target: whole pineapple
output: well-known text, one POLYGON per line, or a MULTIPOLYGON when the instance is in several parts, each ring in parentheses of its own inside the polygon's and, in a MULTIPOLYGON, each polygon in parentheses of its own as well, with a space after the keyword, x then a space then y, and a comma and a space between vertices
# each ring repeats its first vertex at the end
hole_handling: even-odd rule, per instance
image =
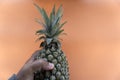
POLYGON ((59 37, 60 34, 66 34, 62 32, 65 30, 61 28, 63 27, 63 25, 67 22, 65 22, 61 24, 61 22, 60 21, 63 15, 62 10, 62 5, 59 7, 57 11, 55 11, 55 4, 50 14, 50 16, 47 15, 46 11, 42 8, 41 8, 36 4, 34 4, 35 6, 41 14, 44 21, 45 22, 42 22, 38 19, 36 19, 36 22, 40 23, 43 27, 43 29, 36 31, 36 34, 40 36, 39 37, 37 40, 39 40, 43 39, 43 42, 41 42, 40 47, 42 47, 39 53, 39 56, 35 57, 35 59, 41 59, 41 58, 45 60, 54 64, 55 66, 55 68, 53 70, 49 71, 39 71, 38 69, 38 71, 34 73, 34 80, 69 80, 69 74, 68 63, 66 59, 66 57, 62 50, 61 49, 61 45, 58 37, 59 37))

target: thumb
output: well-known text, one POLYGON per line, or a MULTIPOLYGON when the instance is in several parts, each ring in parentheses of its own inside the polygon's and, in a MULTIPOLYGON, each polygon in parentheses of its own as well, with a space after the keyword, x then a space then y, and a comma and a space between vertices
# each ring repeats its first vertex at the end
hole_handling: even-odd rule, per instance
POLYGON ((41 59, 35 61, 30 65, 32 65, 32 69, 33 71, 42 70, 52 70, 54 68, 54 64, 52 63, 46 62, 45 60, 41 59))

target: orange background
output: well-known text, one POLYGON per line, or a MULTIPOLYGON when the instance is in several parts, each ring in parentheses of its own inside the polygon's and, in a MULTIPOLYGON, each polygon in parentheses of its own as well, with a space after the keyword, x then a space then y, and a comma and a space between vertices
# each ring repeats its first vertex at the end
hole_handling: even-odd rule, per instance
MULTIPOLYGON (((65 32, 69 35, 60 37, 63 39, 62 43, 62 47, 67 56, 69 62, 70 70, 70 80, 120 80, 120 4, 119 0, 37 0, 36 2, 46 9, 47 9, 48 14, 52 7, 55 3, 58 7, 61 3, 63 4, 64 12, 63 21, 67 20, 69 22, 64 26, 65 32)), ((17 73, 22 66, 35 50, 39 49, 38 46, 39 46, 39 42, 35 43, 35 41, 37 37, 35 35, 35 31, 41 28, 33 19, 40 16, 38 12, 33 5, 33 1, 31 0, 0 0, 0 80, 7 80, 13 73, 17 73)))

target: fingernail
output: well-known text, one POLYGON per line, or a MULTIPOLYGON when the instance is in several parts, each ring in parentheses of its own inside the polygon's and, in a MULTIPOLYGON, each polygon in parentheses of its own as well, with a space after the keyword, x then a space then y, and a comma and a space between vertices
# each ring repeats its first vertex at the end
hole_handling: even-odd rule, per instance
POLYGON ((53 69, 54 68, 54 64, 53 63, 49 63, 48 69, 49 67, 49 69, 53 69))

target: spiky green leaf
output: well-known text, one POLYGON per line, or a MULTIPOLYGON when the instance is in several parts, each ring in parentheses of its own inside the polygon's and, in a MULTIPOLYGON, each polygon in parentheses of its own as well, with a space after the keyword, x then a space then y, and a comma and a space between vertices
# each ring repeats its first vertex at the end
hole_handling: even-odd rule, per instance
POLYGON ((63 29, 57 32, 56 33, 53 37, 57 37, 65 30, 63 29))
POLYGON ((53 20, 52 26, 53 26, 58 23, 59 23, 60 19, 61 21, 63 11, 62 10, 62 4, 58 9, 56 14, 55 17, 54 22, 53 20))
POLYGON ((59 9, 57 11, 56 16, 57 18, 62 16, 63 12, 62 9, 62 5, 60 5, 59 9))
POLYGON ((59 32, 62 27, 68 22, 66 20, 64 23, 60 24, 59 23, 54 26, 52 30, 52 35, 53 35, 58 32, 59 32))
POLYGON ((46 34, 46 31, 44 30, 40 30, 36 31, 36 34, 46 34))
POLYGON ((50 37, 51 35, 45 30, 39 30, 35 32, 37 33, 35 34, 41 35, 45 35, 46 37, 50 37))
POLYGON ((43 36, 39 37, 36 41, 36 42, 42 39, 45 40, 46 39, 45 36, 43 36))
POLYGON ((59 23, 57 24, 53 27, 52 26, 52 31, 51 35, 54 35, 59 27, 59 23))
POLYGON ((68 22, 67 21, 63 22, 59 27, 59 30, 68 22))
POLYGON ((57 24, 60 19, 61 18, 55 18, 55 19, 52 24, 52 28, 53 27, 57 24))
POLYGON ((45 8, 42 9, 43 13, 43 17, 45 18, 43 18, 48 28, 50 25, 50 23, 49 18, 45 10, 43 9, 45 8))
POLYGON ((51 13, 50 14, 50 21, 52 27, 52 24, 55 18, 55 4, 54 6, 51 13))
POLYGON ((52 26, 51 22, 52 24, 52 17, 53 15, 51 11, 50 16, 50 26, 52 26))
POLYGON ((42 7, 42 9, 36 4, 34 4, 35 6, 41 14, 43 19, 44 19, 44 20, 46 24, 47 27, 49 24, 49 20, 48 16, 46 12, 42 7))
POLYGON ((56 9, 55 4, 52 10, 52 14, 55 15, 55 7, 56 9))
POLYGON ((36 4, 34 2, 34 5, 42 16, 43 18, 43 12, 41 8, 36 4))
POLYGON ((35 22, 40 23, 38 24, 42 25, 42 28, 43 26, 46 30, 47 27, 46 26, 40 19, 36 18, 35 17, 35 22))

